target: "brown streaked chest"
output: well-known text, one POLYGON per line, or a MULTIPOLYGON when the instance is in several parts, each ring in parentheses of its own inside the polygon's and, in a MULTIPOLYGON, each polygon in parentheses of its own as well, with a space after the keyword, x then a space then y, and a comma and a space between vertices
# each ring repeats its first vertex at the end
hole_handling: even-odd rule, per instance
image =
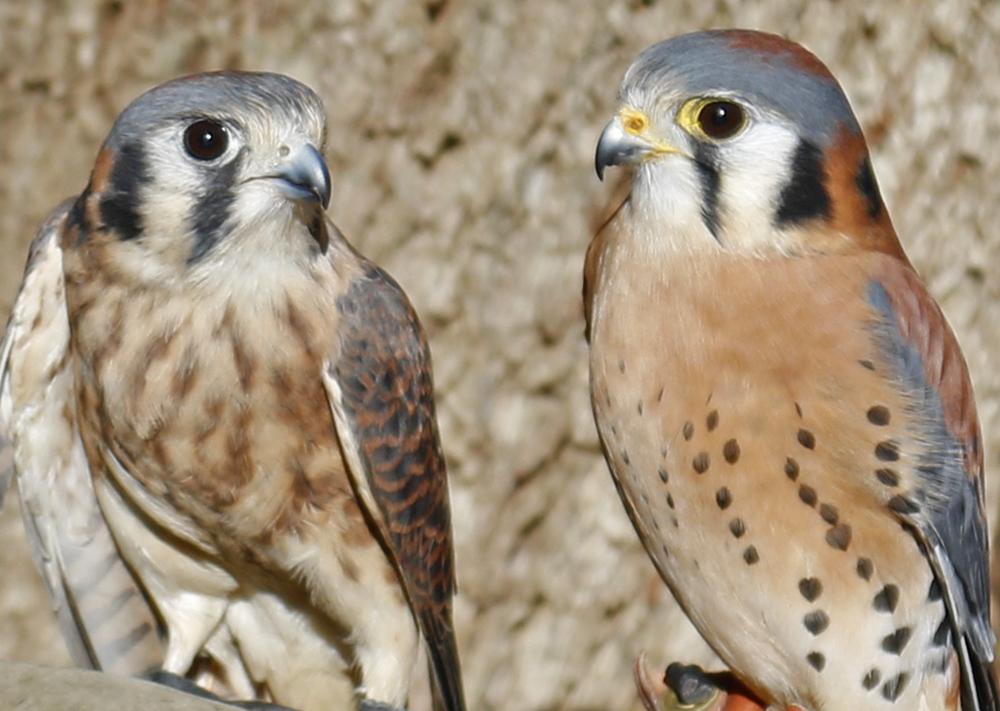
POLYGON ((319 516, 353 502, 321 376, 322 362, 336 345, 336 294, 330 282, 311 275, 289 280, 283 289, 235 296, 137 287, 100 262, 100 255, 71 250, 67 256, 67 301, 80 379, 80 410, 88 456, 95 462, 104 446, 144 488, 201 524, 223 517, 239 537, 267 536, 296 526, 305 514, 319 516))

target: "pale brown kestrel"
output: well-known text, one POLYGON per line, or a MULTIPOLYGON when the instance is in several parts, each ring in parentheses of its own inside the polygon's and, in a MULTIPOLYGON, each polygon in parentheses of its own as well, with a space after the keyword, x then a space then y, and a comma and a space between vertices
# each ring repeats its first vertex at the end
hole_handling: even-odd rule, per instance
POLYGON ((465 707, 451 614, 455 581, 447 478, 435 417, 430 356, 423 331, 403 291, 386 273, 357 253, 325 215, 331 181, 324 160, 325 116, 319 97, 307 87, 279 74, 221 72, 178 79, 148 91, 123 110, 103 145, 85 192, 56 209, 36 237, 0 353, 0 443, 10 445, 28 530, 77 663, 135 675, 155 666, 239 698, 259 698, 306 710, 346 708, 356 691, 364 708, 400 707, 407 698, 421 633, 426 643, 438 708, 459 711, 465 707))
POLYGON ((711 31, 680 36, 648 48, 630 66, 620 87, 620 107, 598 141, 596 169, 627 163, 634 172, 630 195, 594 239, 587 256, 585 295, 589 326, 592 402, 605 455, 626 509, 661 576, 709 644, 764 704, 814 711, 1000 709, 994 675, 981 437, 968 372, 955 336, 903 252, 879 192, 862 132, 838 83, 816 56, 781 37, 752 31, 711 31))

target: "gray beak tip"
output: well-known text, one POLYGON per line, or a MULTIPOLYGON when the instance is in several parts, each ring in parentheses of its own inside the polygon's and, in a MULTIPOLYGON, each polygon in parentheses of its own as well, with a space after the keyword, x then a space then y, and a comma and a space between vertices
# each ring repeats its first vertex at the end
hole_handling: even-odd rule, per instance
POLYGON ((290 199, 320 203, 325 211, 329 205, 332 192, 330 173, 323 156, 315 146, 307 143, 298 148, 288 157, 275 177, 279 178, 284 192, 290 199))

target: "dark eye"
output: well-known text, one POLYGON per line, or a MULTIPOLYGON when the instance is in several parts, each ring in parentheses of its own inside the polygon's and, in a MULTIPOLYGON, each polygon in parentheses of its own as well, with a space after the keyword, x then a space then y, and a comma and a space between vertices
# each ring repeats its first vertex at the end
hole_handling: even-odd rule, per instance
POLYGON ((740 106, 732 102, 719 100, 708 103, 702 107, 698 114, 697 122, 704 134, 713 139, 725 139, 733 136, 744 126, 745 120, 744 112, 740 106))
POLYGON ((187 152, 195 159, 205 161, 213 160, 221 156, 225 152, 228 145, 229 137, 225 126, 215 121, 209 120, 199 120, 189 126, 186 130, 184 136, 184 142, 187 152))

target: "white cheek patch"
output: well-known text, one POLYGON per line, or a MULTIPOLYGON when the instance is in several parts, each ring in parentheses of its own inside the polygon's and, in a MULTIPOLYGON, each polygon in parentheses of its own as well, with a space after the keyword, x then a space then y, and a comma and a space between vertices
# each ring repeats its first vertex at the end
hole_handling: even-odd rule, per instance
POLYGON ((794 152, 799 141, 798 136, 784 126, 762 122, 753 124, 746 132, 729 144, 720 147, 718 153, 720 164, 721 181, 718 199, 721 228, 727 248, 738 247, 754 251, 767 245, 773 248, 775 240, 774 216, 780 201, 782 191, 790 179, 794 152))
POLYGON ((686 252, 718 248, 718 243, 705 224, 703 213, 703 187, 695 165, 689 158, 677 155, 643 163, 638 170, 631 198, 638 247, 649 253, 666 251, 686 252))

